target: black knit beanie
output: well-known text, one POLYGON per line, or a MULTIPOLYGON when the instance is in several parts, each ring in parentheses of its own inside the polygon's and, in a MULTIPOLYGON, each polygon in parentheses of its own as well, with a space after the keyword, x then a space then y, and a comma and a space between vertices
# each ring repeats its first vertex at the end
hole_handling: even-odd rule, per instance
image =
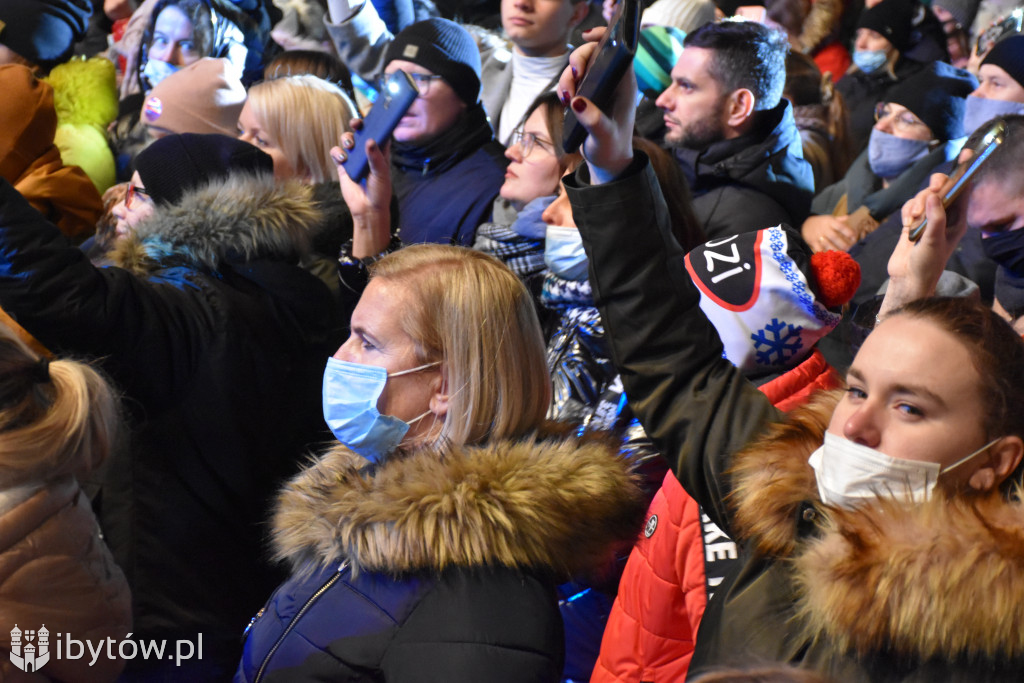
POLYGON ((765 6, 765 0, 713 0, 716 7, 727 17, 734 15, 740 6, 765 6))
POLYGON ((187 134, 171 135, 157 140, 136 156, 134 165, 148 193, 157 204, 174 204, 187 192, 215 179, 228 176, 231 172, 273 173, 273 160, 268 154, 249 143, 219 134, 187 134))
POLYGON ((481 61, 479 51, 471 35, 459 24, 443 18, 432 18, 409 25, 403 29, 388 46, 384 61, 385 65, 396 59, 417 64, 444 78, 464 103, 471 105, 478 103, 481 84, 481 61))
POLYGON ((996 43, 982 61, 982 65, 989 64, 1000 67, 1024 88, 1024 34, 1011 34, 996 43))
POLYGON ((93 8, 90 0, 0 0, 0 42, 25 59, 48 70, 64 61, 70 56, 74 43, 84 36, 93 8))
POLYGON ((911 33, 914 10, 916 2, 909 0, 884 0, 876 6, 863 9, 855 28, 865 28, 875 31, 887 39, 898 51, 902 52, 906 50, 911 33))
POLYGON ((967 96, 977 88, 978 82, 971 73, 942 62, 933 62, 896 85, 886 94, 885 101, 903 105, 930 128, 935 139, 945 141, 962 137, 966 134, 963 127, 963 119, 967 96))

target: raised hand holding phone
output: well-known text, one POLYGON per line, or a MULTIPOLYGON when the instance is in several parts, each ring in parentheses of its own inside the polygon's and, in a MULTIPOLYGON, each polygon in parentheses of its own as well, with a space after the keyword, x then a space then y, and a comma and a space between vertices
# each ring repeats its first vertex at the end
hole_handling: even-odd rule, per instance
MULTIPOLYGON (((970 156, 959 163, 957 167, 949 176, 940 191, 942 205, 945 210, 954 202, 969 185, 971 179, 989 156, 1003 141, 1005 134, 1005 124, 1001 120, 991 126, 973 150, 970 156)), ((927 216, 922 212, 919 217, 910 222, 909 240, 917 243, 923 233, 927 223, 927 216)))
POLYGON ((367 140, 374 140, 377 144, 382 146, 386 144, 400 121, 418 96, 418 91, 412 78, 405 71, 397 70, 385 78, 376 101, 365 119, 361 128, 355 132, 355 143, 343 164, 348 177, 358 182, 365 178, 369 167, 364 144, 367 140))
MULTIPOLYGON (((361 151, 367 160, 369 172, 362 183, 350 178, 344 165, 357 144, 355 133, 344 133, 339 145, 331 149, 330 153, 337 166, 342 195, 353 218, 353 235, 351 255, 356 258, 365 258, 379 254, 386 249, 391 240, 391 216, 390 207, 392 191, 388 153, 390 144, 383 149, 370 137, 361 142, 361 151)), ((362 129, 363 121, 355 118, 351 123, 357 132, 362 129)))
POLYGON ((564 104, 571 107, 575 118, 587 133, 582 150, 591 174, 591 182, 597 184, 613 179, 627 167, 633 158, 632 138, 635 115, 635 104, 636 80, 631 68, 627 69, 613 93, 608 115, 578 91, 579 84, 586 73, 587 67, 597 50, 598 42, 607 30, 603 26, 584 32, 584 39, 588 41, 571 53, 569 63, 559 80, 558 91, 564 104))
MULTIPOLYGON (((627 71, 631 70, 632 62, 638 48, 640 25, 639 0, 618 0, 608 27, 601 36, 596 50, 587 62, 586 68, 576 86, 575 94, 588 99, 604 112, 610 114, 616 88, 627 71)), ((577 119, 574 110, 569 110, 566 115, 563 134, 563 148, 566 153, 575 152, 586 137, 587 131, 577 119)))

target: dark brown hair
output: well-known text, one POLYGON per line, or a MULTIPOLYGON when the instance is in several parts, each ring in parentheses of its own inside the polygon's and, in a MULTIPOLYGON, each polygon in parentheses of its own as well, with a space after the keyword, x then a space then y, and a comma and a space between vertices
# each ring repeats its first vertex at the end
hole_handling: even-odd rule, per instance
POLYGON ((558 159, 562 173, 578 166, 583 157, 577 152, 566 154, 563 149, 563 137, 564 107, 559 98, 553 91, 547 91, 536 97, 529 107, 519 123, 520 127, 539 107, 545 107, 544 113, 545 125, 552 141, 555 153, 558 159))
POLYGON ((983 304, 958 297, 933 297, 914 301, 900 308, 895 314, 909 316, 930 321, 955 336, 969 351, 975 368, 978 373, 985 417, 984 427, 989 439, 1011 435, 1024 436, 1024 342, 1008 323, 983 304))
POLYGON ((357 102, 349 69, 345 65, 336 55, 315 50, 287 50, 274 57, 265 67, 263 76, 266 81, 288 76, 301 75, 306 74, 316 76, 341 88, 353 103, 357 102))
POLYGON ((634 148, 645 153, 649 158, 658 180, 669 211, 673 234, 680 245, 687 252, 706 241, 702 227, 693 210, 691 194, 679 164, 670 153, 651 141, 637 136, 632 139, 634 148))
POLYGON ((840 92, 834 87, 831 74, 823 75, 814 61, 806 54, 792 52, 787 56, 786 63, 787 74, 784 95, 790 100, 794 107, 812 105, 826 106, 827 131, 829 142, 828 154, 835 179, 844 177, 855 156, 852 139, 849 132, 849 119, 847 106, 840 92))

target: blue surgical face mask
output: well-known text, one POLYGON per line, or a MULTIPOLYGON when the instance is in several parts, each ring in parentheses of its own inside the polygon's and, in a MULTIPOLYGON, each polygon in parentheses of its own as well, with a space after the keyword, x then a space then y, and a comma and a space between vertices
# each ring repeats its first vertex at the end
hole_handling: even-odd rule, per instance
POLYGON ((1012 102, 982 98, 974 95, 969 95, 966 100, 966 105, 963 124, 966 135, 971 135, 984 124, 992 119, 1003 116, 1024 114, 1024 103, 1012 102))
POLYGON ((553 274, 564 279, 581 282, 586 280, 588 275, 588 261, 586 253, 583 247, 581 235, 576 227, 567 227, 548 225, 546 231, 544 259, 548 267, 553 274))
POLYGON ((852 56, 852 60, 860 70, 866 73, 871 73, 883 67, 887 62, 889 57, 886 50, 875 50, 871 51, 865 50, 856 50, 852 56))
POLYGON ((407 370, 389 374, 385 368, 354 363, 329 358, 325 370, 322 392, 324 417, 330 429, 340 442, 368 460, 376 462, 389 454, 401 443, 411 425, 430 414, 429 410, 407 423, 396 417, 381 414, 376 406, 389 378, 417 372, 441 364, 437 361, 407 370))
POLYGON ((891 179, 900 175, 916 162, 928 154, 929 142, 925 141, 902 138, 873 128, 869 137, 868 156, 869 166, 874 174, 883 179, 891 179))

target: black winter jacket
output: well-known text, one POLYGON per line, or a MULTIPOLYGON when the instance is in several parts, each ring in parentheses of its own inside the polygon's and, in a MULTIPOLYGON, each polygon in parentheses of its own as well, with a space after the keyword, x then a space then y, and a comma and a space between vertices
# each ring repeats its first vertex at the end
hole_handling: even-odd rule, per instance
POLYGON ((236 661, 242 628, 280 576, 266 564, 262 525, 274 490, 293 470, 309 444, 324 438, 320 391, 325 358, 337 348, 335 307, 325 284, 296 265, 321 217, 309 199, 309 189, 275 186, 271 178, 236 177, 187 194, 176 206, 162 207, 110 255, 117 267, 97 268, 27 204, 7 182, 0 183, 0 304, 51 351, 96 359, 124 392, 132 428, 129 445, 111 461, 98 503, 107 541, 133 588, 135 638, 190 638, 203 632, 204 660, 236 661))
POLYGON ((760 112, 754 129, 741 137, 714 143, 704 150, 676 148, 676 154, 693 195, 693 207, 708 239, 716 239, 786 223, 790 225, 800 225, 808 215, 814 191, 813 170, 803 156, 801 136, 794 121, 791 104, 783 99, 775 109, 760 112))
POLYGON ((675 465, 681 483, 723 531, 744 542, 745 566, 716 593, 703 617, 690 671, 716 665, 779 661, 814 669, 843 682, 1010 681, 1024 677, 1024 635, 1006 625, 1024 620, 1019 555, 1023 552, 1024 504, 997 497, 971 502, 936 497, 918 505, 890 501, 850 511, 822 505, 808 457, 820 445, 837 397, 830 394, 793 413, 784 425, 773 406, 725 359, 715 331, 700 310, 698 290, 672 275, 683 255, 668 239, 668 214, 649 163, 641 156, 616 182, 590 187, 585 167, 565 183, 590 261, 592 285, 630 401, 649 435, 675 465))
POLYGON ((393 456, 370 468, 364 459, 339 444, 284 487, 273 523, 278 558, 287 560, 294 571, 255 618, 235 680, 239 682, 364 681, 447 683, 454 681, 556 682, 562 675, 563 635, 555 591, 556 582, 578 573, 597 571, 612 559, 616 545, 631 543, 639 529, 645 504, 627 461, 618 455, 614 441, 565 439, 570 427, 556 427, 563 436, 539 441, 535 438, 393 456))

